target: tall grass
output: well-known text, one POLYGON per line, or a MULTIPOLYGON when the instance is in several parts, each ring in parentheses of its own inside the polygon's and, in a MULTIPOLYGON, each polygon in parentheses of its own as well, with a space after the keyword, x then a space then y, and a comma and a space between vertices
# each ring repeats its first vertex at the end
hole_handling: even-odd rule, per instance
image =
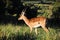
POLYGON ((49 29, 49 33, 46 33, 42 28, 38 28, 38 35, 35 34, 34 29, 32 33, 29 32, 29 27, 28 27, 25 25, 21 26, 9 24, 5 25, 0 25, 0 40, 60 40, 60 28, 56 29, 52 28, 47 28, 49 29))

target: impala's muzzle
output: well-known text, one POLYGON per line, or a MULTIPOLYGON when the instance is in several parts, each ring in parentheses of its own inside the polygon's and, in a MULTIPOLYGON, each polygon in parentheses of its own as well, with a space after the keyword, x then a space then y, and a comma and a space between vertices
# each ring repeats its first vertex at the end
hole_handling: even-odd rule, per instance
POLYGON ((17 19, 20 20, 20 18, 17 19))

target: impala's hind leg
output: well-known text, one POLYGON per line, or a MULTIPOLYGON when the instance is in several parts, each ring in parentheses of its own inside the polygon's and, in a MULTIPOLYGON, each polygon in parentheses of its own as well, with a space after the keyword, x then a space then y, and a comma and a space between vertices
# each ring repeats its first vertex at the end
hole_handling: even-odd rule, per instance
POLYGON ((49 32, 47 28, 46 27, 42 27, 44 30, 45 31, 48 33, 49 32))
POLYGON ((45 28, 45 24, 43 25, 42 26, 42 27, 44 30, 45 31, 48 33, 49 32, 47 28, 46 26, 45 28))

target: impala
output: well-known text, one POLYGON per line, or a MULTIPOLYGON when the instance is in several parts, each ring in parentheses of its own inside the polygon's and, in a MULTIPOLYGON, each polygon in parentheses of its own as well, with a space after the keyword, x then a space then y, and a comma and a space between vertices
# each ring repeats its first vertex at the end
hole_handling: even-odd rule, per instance
POLYGON ((35 28, 35 32, 37 35, 37 27, 41 27, 40 26, 47 32, 48 32, 48 29, 45 27, 46 23, 46 18, 41 16, 42 17, 38 17, 29 19, 24 15, 25 13, 25 11, 22 11, 20 17, 19 16, 18 20, 22 20, 28 25, 30 29, 30 33, 31 33, 33 28, 35 28))

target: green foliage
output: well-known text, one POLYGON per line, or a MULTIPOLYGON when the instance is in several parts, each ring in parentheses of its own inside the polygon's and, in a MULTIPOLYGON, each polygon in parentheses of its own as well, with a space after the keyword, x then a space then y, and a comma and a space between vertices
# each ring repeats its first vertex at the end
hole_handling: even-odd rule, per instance
POLYGON ((53 14, 53 12, 56 12, 60 6, 60 2, 57 1, 52 4, 41 4, 35 3, 37 4, 31 4, 25 3, 25 6, 29 6, 31 7, 31 9, 33 9, 37 8, 37 13, 38 15, 36 16, 43 16, 47 18, 51 18, 51 17, 53 14), (32 6, 29 5, 34 5, 32 6))
POLYGON ((30 34, 30 32, 29 32, 29 27, 27 27, 26 25, 23 25, 24 26, 12 25, 12 24, 8 24, 8 25, 0 25, 0 40, 6 39, 5 40, 59 40, 60 39, 60 29, 58 28, 58 29, 48 28, 49 29, 49 33, 47 33, 42 28, 38 28, 38 35, 35 34, 34 29, 33 32, 30 34), (58 29, 59 29, 59 30, 58 29))
POLYGON ((60 8, 60 2, 55 2, 53 6, 54 6, 53 10, 55 13, 58 9, 59 6, 60 8))
POLYGON ((35 4, 30 4, 30 5, 28 3, 24 3, 25 6, 28 6, 32 9, 37 9, 37 13, 38 15, 36 16, 43 16, 47 18, 50 18, 53 13, 52 14, 53 5, 52 4, 48 5, 50 4, 37 4, 39 3, 35 4), (32 5, 34 6, 29 6, 32 5))

